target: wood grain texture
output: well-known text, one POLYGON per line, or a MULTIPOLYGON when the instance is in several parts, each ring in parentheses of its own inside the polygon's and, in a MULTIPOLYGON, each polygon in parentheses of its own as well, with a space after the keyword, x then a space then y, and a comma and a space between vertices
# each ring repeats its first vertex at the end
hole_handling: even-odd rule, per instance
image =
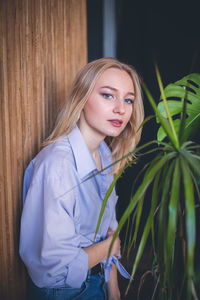
POLYGON ((22 207, 22 183, 23 173, 28 163, 38 151, 44 138, 48 136, 54 123, 58 110, 66 98, 68 89, 78 69, 87 62, 86 19, 86 0, 0 0, 0 7, 0 299, 7 300, 25 299, 26 277, 25 269, 18 255, 20 219, 22 207))

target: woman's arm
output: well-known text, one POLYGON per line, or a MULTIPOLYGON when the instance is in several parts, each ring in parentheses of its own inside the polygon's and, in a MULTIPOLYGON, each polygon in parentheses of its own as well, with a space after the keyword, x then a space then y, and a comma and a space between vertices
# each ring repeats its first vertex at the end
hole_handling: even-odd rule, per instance
MULTIPOLYGON (((108 299, 111 300, 120 300, 120 291, 118 285, 117 271, 117 267, 113 264, 112 263, 112 268, 110 274, 110 278, 107 285, 108 295, 108 299)), ((114 231, 113 231, 111 227, 109 227, 108 231, 107 236, 113 238, 114 231)), ((120 249, 117 254, 118 256, 120 251, 120 249)))
MULTIPOLYGON (((86 248, 83 248, 88 255, 89 270, 91 268, 103 260, 107 258, 108 253, 110 245, 111 242, 113 237, 114 232, 110 227, 107 234, 107 238, 103 241, 92 245, 86 248)), ((117 269, 115 265, 113 263, 112 268, 110 275, 110 278, 107 285, 108 293, 108 299, 111 300, 120 300, 120 293, 118 285, 117 273, 117 269)), ((111 250, 111 254, 109 255, 113 255, 117 256, 119 254, 120 250, 120 240, 118 236, 115 241, 111 250)))
MULTIPOLYGON (((83 249, 88 255, 88 268, 90 269, 108 257, 108 253, 109 249, 112 239, 113 236, 109 234, 105 240, 92 245, 88 247, 83 248, 83 249)), ((117 256, 119 254, 120 250, 120 240, 118 236, 115 241, 111 250, 111 256, 113 255, 117 256)))
POLYGON ((107 284, 108 298, 110 300, 118 300, 122 299, 120 297, 120 291, 118 286, 117 269, 115 265, 113 263, 112 268, 110 275, 110 278, 107 284))

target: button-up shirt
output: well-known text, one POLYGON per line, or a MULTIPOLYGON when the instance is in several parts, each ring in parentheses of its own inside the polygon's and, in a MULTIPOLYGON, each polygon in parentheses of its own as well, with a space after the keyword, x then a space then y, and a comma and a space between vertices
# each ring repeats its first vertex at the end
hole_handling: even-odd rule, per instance
MULTIPOLYGON (((26 170, 24 177, 23 200, 23 209, 21 221, 20 246, 20 255, 26 266, 30 276, 35 284, 40 287, 61 287, 65 286, 76 287, 80 287, 83 281, 86 279, 88 271, 88 255, 82 248, 90 246, 94 243, 94 238, 102 202, 113 179, 110 167, 94 176, 93 175, 98 171, 93 157, 86 144, 82 135, 77 126, 76 126, 68 136, 63 136, 59 138, 54 142, 43 148, 35 158, 31 161, 26 170)), ((109 227, 115 230, 117 226, 115 214, 115 207, 117 199, 114 189, 108 199, 101 223, 95 242, 105 239, 109 227)), ((112 163, 111 153, 105 142, 102 142, 99 147, 102 167, 103 169, 112 163)))

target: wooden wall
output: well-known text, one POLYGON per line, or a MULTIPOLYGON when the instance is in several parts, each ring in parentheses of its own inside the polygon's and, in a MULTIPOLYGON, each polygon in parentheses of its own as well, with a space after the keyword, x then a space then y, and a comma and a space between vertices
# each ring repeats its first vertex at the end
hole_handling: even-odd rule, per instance
POLYGON ((18 247, 20 218, 22 207, 22 184, 23 172, 28 163, 40 148, 41 142, 49 133, 55 120, 59 107, 65 99, 68 88, 76 72, 87 61, 86 32, 86 0, 0 0, 0 300, 23 300, 25 296, 26 276, 25 269, 18 255, 18 247))

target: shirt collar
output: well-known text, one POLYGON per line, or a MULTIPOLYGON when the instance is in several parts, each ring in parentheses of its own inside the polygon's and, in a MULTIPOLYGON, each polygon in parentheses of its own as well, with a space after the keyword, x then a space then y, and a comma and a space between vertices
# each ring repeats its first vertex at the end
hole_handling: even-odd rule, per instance
MULTIPOLYGON (((95 162, 89 149, 77 125, 75 127, 72 131, 68 136, 69 141, 71 146, 75 161, 77 170, 81 178, 83 178, 89 174, 93 171, 97 171, 97 168, 95 162)), ((109 149, 105 142, 102 142, 99 147, 100 154, 102 162, 102 167, 104 168, 107 166, 112 162, 110 150, 109 149)), ((107 173, 110 171, 110 167, 103 172, 101 173, 107 173)))
POLYGON ((68 136, 69 141, 71 146, 75 161, 77 170, 81 178, 85 177, 87 175, 91 172, 96 169, 96 165, 94 161, 91 153, 88 148, 82 135, 77 125, 75 127, 72 131, 68 136))

